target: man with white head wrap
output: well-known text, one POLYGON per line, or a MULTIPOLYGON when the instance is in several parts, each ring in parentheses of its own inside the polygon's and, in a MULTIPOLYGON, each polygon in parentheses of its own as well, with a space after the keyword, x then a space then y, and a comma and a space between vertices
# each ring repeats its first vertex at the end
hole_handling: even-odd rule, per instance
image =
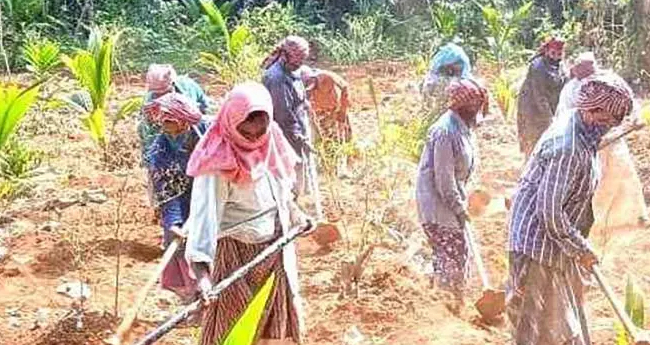
MULTIPOLYGON (((648 214, 643 193, 643 187, 637 173, 626 141, 621 138, 599 151, 599 159, 601 170, 601 181, 595 193, 593 200, 594 224, 591 230, 598 232, 610 229, 639 226, 648 222, 648 214)), ((601 73, 593 53, 587 52, 579 55, 571 69, 571 78, 562 90, 556 114, 558 122, 563 120, 562 115, 571 114, 570 109, 575 107, 581 86, 585 84, 594 73, 601 73)), ((619 127, 628 126, 638 121, 638 105, 635 101, 631 116, 619 127)))

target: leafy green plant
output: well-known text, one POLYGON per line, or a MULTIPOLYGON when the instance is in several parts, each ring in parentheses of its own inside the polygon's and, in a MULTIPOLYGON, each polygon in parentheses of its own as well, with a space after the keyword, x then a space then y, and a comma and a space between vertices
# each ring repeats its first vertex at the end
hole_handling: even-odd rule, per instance
MULTIPOLYGON (((635 284, 630 276, 628 276, 625 292, 625 311, 630 317, 633 323, 636 327, 643 328, 645 324, 645 308, 644 297, 640 289, 635 284)), ((630 339, 630 337, 623 325, 617 322, 614 326, 616 331, 616 345, 629 345, 634 344, 634 341, 630 339)))
POLYGON ((107 135, 107 121, 109 106, 109 100, 112 90, 112 66, 114 61, 115 49, 120 33, 106 34, 98 28, 93 28, 89 37, 86 49, 79 49, 73 57, 63 56, 62 59, 64 63, 75 77, 83 90, 63 99, 70 107, 82 115, 82 122, 88 131, 91 137, 103 151, 104 164, 108 164, 110 157, 109 153, 115 132, 115 127, 118 122, 138 110, 142 103, 141 97, 130 98, 120 104, 117 111, 110 117, 111 125, 111 131, 107 135))
POLYGON ((458 15, 455 9, 451 3, 443 2, 437 2, 429 8, 432 21, 434 28, 442 37, 444 41, 452 39, 456 34, 458 27, 458 15))
POLYGON ((638 327, 643 327, 645 324, 644 297, 640 289, 634 283, 631 277, 629 275, 628 278, 626 287, 625 300, 625 310, 630 316, 634 324, 638 327))
POLYGON ((516 87, 514 82, 505 72, 501 72, 501 73, 492 84, 492 88, 497 102, 505 118, 509 118, 513 116, 516 108, 516 104, 517 92, 516 87))
POLYGON ((119 33, 106 36, 100 29, 95 27, 92 30, 88 40, 86 49, 79 49, 72 58, 63 54, 62 60, 78 82, 90 96, 91 103, 91 107, 84 112, 83 123, 88 130, 93 140, 101 146, 106 145, 106 115, 109 98, 112 86, 112 67, 115 50, 115 45, 119 37, 119 33))
POLYGON ((308 37, 318 36, 320 27, 319 25, 310 25, 301 17, 296 12, 294 5, 290 2, 284 5, 277 2, 272 2, 266 6, 258 7, 244 11, 239 24, 249 27, 256 43, 259 45, 262 50, 270 50, 282 39, 289 35, 304 35, 308 37))
POLYGON ((20 123, 29 109, 33 106, 37 99, 40 85, 43 83, 39 82, 27 88, 23 89, 16 85, 12 84, 0 84, 0 149, 2 149, 9 139, 15 132, 20 123))
POLYGON ((518 49, 513 43, 515 37, 521 28, 523 22, 530 14, 534 2, 530 1, 525 3, 514 11, 505 10, 501 10, 491 6, 486 6, 476 3, 481 8, 484 20, 486 24, 489 35, 486 39, 489 49, 490 56, 498 63, 500 68, 503 69, 514 62, 521 57, 521 49, 518 49))
POLYGON ((53 42, 48 39, 36 39, 32 38, 27 41, 23 48, 23 58, 29 71, 35 74, 38 78, 42 78, 50 74, 53 70, 61 65, 60 54, 60 47, 58 43, 53 42))
POLYGON ((33 150, 23 143, 13 138, 8 141, 0 152, 0 199, 12 199, 21 195, 28 191, 30 184, 27 180, 33 171, 40 166, 43 156, 42 152, 33 150))
POLYGON ((349 64, 393 57, 397 50, 395 41, 390 37, 386 35, 385 27, 391 15, 383 10, 380 10, 363 16, 353 15, 347 15, 343 19, 349 29, 345 31, 319 37, 320 45, 327 48, 326 52, 330 59, 337 63, 349 64))
POLYGON ((226 20, 220 9, 215 6, 210 0, 200 0, 200 4, 210 24, 221 36, 224 41, 224 49, 218 53, 200 52, 199 63, 204 66, 217 72, 228 84, 232 85, 238 82, 249 79, 257 79, 260 73, 259 68, 262 58, 260 51, 256 43, 253 41, 250 28, 245 25, 240 25, 230 32, 227 27, 226 20))

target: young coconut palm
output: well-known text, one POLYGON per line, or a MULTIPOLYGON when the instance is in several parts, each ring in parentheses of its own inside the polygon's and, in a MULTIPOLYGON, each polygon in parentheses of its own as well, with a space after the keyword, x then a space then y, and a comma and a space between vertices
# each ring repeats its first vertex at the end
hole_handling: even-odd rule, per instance
MULTIPOLYGON (((119 33, 104 37, 103 32, 97 28, 92 28, 86 49, 79 49, 72 58, 64 54, 61 59, 90 97, 90 107, 84 115, 82 121, 90 133, 93 140, 103 147, 106 145, 106 116, 108 101, 112 87, 112 66, 114 55, 115 45, 119 37, 119 33)), ((85 107, 75 107, 75 109, 85 109, 85 107)))
POLYGON ((29 39, 23 47, 23 59, 26 63, 26 68, 35 75, 38 79, 46 77, 54 70, 61 65, 60 54, 60 45, 47 39, 29 39))
POLYGON ((107 129, 106 119, 108 111, 108 103, 112 88, 112 68, 115 52, 115 47, 120 35, 120 32, 110 35, 105 35, 99 28, 93 28, 88 39, 87 48, 78 50, 72 58, 64 54, 61 59, 84 89, 63 100, 74 109, 83 114, 82 121, 93 139, 104 151, 104 163, 108 161, 110 144, 117 122, 125 118, 139 109, 142 103, 142 97, 133 97, 126 100, 120 106, 118 111, 112 118, 111 131, 107 138, 106 128, 107 129))
POLYGON ((245 25, 239 25, 233 31, 229 32, 227 26, 227 15, 231 7, 222 5, 222 8, 217 8, 211 0, 199 0, 200 6, 213 30, 218 32, 222 35, 224 42, 224 51, 216 54, 205 52, 200 53, 199 62, 206 67, 214 70, 227 82, 232 85, 248 79, 257 79, 260 73, 259 66, 261 62, 261 56, 258 45, 254 42, 250 28, 245 25))
POLYGON ((18 126, 31 106, 36 102, 39 92, 39 88, 44 81, 41 81, 23 89, 14 84, 0 84, 0 152, 12 134, 14 134, 18 126))

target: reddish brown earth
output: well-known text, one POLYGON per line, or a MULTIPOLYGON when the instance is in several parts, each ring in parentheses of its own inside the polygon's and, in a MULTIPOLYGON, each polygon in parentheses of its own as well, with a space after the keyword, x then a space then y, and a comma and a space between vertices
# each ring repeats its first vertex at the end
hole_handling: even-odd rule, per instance
MULTIPOLYGON (((125 313, 162 254, 158 246, 159 229, 148 206, 143 172, 137 167, 138 147, 132 119, 118 126, 120 145, 111 153, 114 170, 105 168, 96 149, 73 115, 52 111, 46 115, 34 113, 25 121, 23 131, 41 133, 28 140, 49 155, 43 173, 35 178, 32 193, 3 207, 0 225, 9 254, 0 265, 0 344, 99 344, 108 337, 118 321, 114 316, 116 263, 118 250, 120 254, 119 312, 125 313), (91 287, 92 296, 83 306, 83 328, 77 329, 71 299, 55 292, 62 282, 80 279, 91 287), (93 189, 104 189, 108 202, 79 204, 58 210, 51 207, 54 201, 93 189), (55 221, 61 225, 50 230, 43 225, 55 221)), ((358 154, 350 169, 353 177, 331 180, 321 177, 327 214, 338 219, 343 238, 329 250, 324 250, 312 239, 300 239, 298 245, 301 279, 307 314, 307 344, 442 344, 506 344, 509 338, 507 325, 488 326, 480 322, 471 304, 456 317, 445 308, 446 295, 429 289, 429 282, 417 260, 426 260, 430 255, 418 226, 413 198, 415 161, 397 158, 377 168, 358 154), (368 260, 361 278, 358 298, 351 296, 341 298, 340 265, 359 252, 362 241, 378 245, 368 260), (355 327, 362 336, 360 343, 351 341, 350 333, 355 327), (389 227, 405 238, 401 243, 387 233, 389 227), (340 210, 333 202, 334 198, 341 204, 340 210), (392 194, 381 191, 390 187, 392 194)), ((506 274, 505 241, 506 237, 504 197, 508 196, 522 164, 512 120, 496 122, 479 130, 481 164, 474 186, 492 195, 492 201, 474 223, 493 282, 500 288, 506 274)), ((337 69, 352 83, 353 129, 358 138, 378 138, 378 124, 367 78, 372 77, 383 117, 394 120, 407 119, 416 113, 418 98, 407 65, 395 63, 374 63, 364 67, 337 69)), ((644 230, 618 232, 607 248, 603 261, 604 270, 620 297, 628 273, 633 275, 643 290, 650 290, 650 256, 646 255, 650 242, 644 230)), ((180 309, 179 301, 171 294, 156 288, 151 294, 132 333, 132 341, 180 309)), ((588 311, 595 344, 614 344, 614 316, 602 294, 594 288, 588 292, 588 311)), ((644 130, 630 136, 629 141, 643 182, 646 199, 650 201, 650 131, 644 130)), ((159 344, 193 344, 198 330, 187 325, 166 336, 159 344)), ((139 76, 127 78, 120 78, 117 95, 121 98, 144 92, 139 76)), ((213 97, 219 97, 225 88, 216 84, 215 78, 201 78, 213 97)), ((480 295, 479 281, 474 273, 470 301, 480 295)))

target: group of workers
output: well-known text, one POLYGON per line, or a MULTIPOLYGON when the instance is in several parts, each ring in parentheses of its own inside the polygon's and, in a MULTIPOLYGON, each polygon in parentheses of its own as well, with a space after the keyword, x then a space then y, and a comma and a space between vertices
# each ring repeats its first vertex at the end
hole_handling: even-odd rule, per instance
POLYGON ((146 77, 148 93, 137 125, 142 147, 142 161, 148 175, 150 197, 163 229, 162 244, 165 249, 176 238, 185 243, 164 270, 161 281, 163 287, 174 292, 187 302, 199 295, 207 300, 201 319, 202 328, 201 344, 220 344, 246 308, 256 292, 273 273, 272 291, 256 334, 259 344, 292 344, 300 342, 303 322, 295 248, 290 244, 266 260, 215 298, 207 297, 212 286, 258 255, 271 243, 294 227, 307 225, 309 218, 298 206, 300 198, 318 189, 311 128, 329 128, 320 135, 332 140, 350 140, 350 129, 345 110, 349 104, 347 85, 334 72, 312 69, 303 65, 310 52, 308 42, 301 37, 289 36, 262 63, 263 83, 248 81, 235 86, 218 105, 210 99, 196 82, 185 76, 178 76, 171 65, 151 65, 146 77), (216 116, 210 115, 217 106, 216 116))
MULTIPOLYGON (((201 317, 203 345, 221 343, 264 282, 273 274, 274 285, 256 334, 258 344, 300 344, 304 328, 295 248, 291 243, 221 293, 216 299, 207 297, 212 286, 249 261, 294 226, 309 223, 309 217, 300 209, 298 199, 318 189, 312 129, 323 139, 350 140, 352 134, 348 118, 349 94, 347 82, 333 72, 313 69, 303 65, 310 52, 307 40, 290 35, 263 61, 263 83, 249 81, 235 86, 218 106, 217 116, 209 116, 216 106, 194 80, 178 75, 170 65, 151 65, 146 77, 148 91, 138 127, 152 204, 159 210, 165 247, 178 237, 186 243, 163 273, 162 286, 188 300, 200 295, 207 300, 201 317)), ((566 73, 563 41, 555 37, 545 42, 531 62, 519 96, 517 125, 521 150, 527 161, 515 192, 508 222, 509 241, 508 316, 514 328, 514 344, 560 345, 589 344, 582 294, 584 279, 598 260, 587 237, 594 220, 593 200, 599 189, 599 143, 606 134, 636 112, 633 92, 615 72, 598 68, 593 54, 582 54, 566 73)), ((487 111, 489 93, 472 74, 470 59, 460 46, 450 43, 438 50, 420 90, 426 101, 436 101, 442 114, 431 127, 420 161, 416 192, 420 222, 433 250, 434 285, 453 294, 452 311, 462 308, 470 267, 466 232, 469 222, 467 183, 477 167, 477 144, 473 132, 487 111)), ((616 161, 620 150, 610 150, 610 159, 616 161)), ((626 146, 620 139, 610 147, 626 146)), ((647 218, 644 205, 639 218, 647 218)), ((636 176, 630 159, 631 176, 636 176)))
MULTIPOLYGON (((627 214, 620 226, 637 226, 648 220, 640 182, 624 140, 620 138, 621 128, 636 121, 638 110, 633 93, 627 83, 613 71, 599 68, 592 53, 582 53, 568 69, 564 62, 564 41, 554 36, 543 43, 530 63, 518 96, 517 130, 520 148, 527 160, 513 196, 507 224, 509 271, 506 295, 506 313, 512 325, 514 344, 557 345, 591 345, 584 309, 583 289, 599 260, 588 238, 595 220, 608 226, 611 219, 610 212, 627 201, 637 207, 625 210, 627 214), (608 135, 613 143, 600 151, 599 144, 608 135), (623 189, 619 176, 623 176, 635 187, 623 189)), ((487 91, 472 77, 468 57, 459 46, 451 43, 442 47, 433 59, 432 69, 421 87, 424 93, 444 85, 447 103, 446 110, 432 126, 420 160, 416 191, 420 221, 433 249, 433 280, 436 287, 451 292, 455 301, 449 305, 453 312, 462 306, 470 269, 467 236, 469 220, 467 183, 476 166, 477 149, 473 131, 487 99, 487 91)))

